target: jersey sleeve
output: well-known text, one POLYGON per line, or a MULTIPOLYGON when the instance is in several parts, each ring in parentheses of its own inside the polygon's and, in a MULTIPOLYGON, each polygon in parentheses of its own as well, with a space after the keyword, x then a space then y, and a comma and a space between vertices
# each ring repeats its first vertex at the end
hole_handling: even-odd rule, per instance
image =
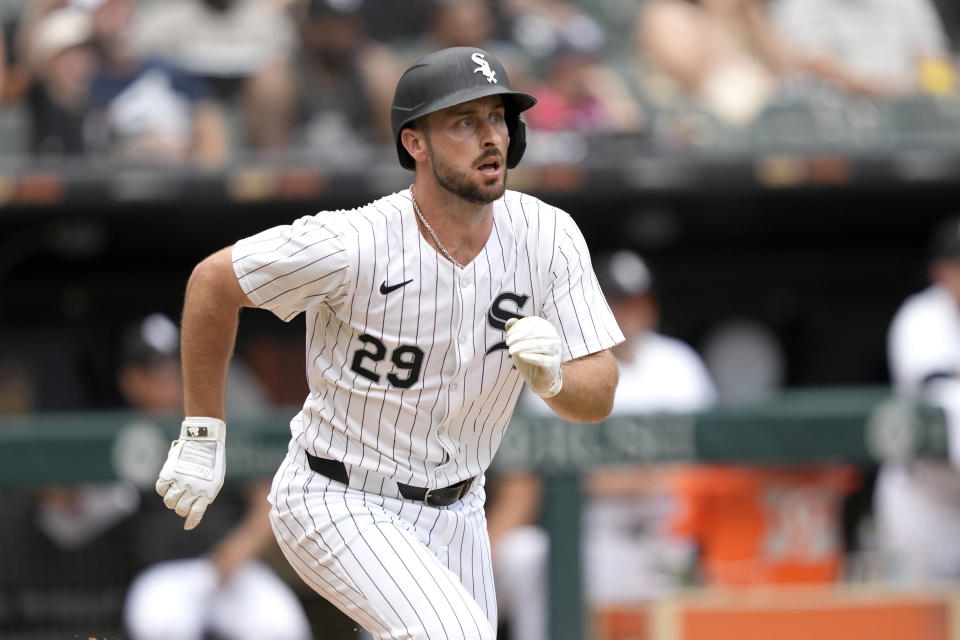
POLYGON ((280 225, 238 241, 232 249, 233 268, 241 287, 248 297, 257 307, 269 310, 285 321, 289 321, 311 305, 326 301, 334 302, 347 294, 352 267, 352 254, 348 249, 334 217, 337 212, 326 212, 300 219, 290 225, 280 225))
POLYGON ((624 337, 601 290, 593 270, 589 251, 581 232, 569 215, 557 209, 555 245, 544 250, 552 252, 547 275, 549 281, 542 311, 543 316, 557 328, 564 342, 563 361, 569 360, 610 348, 623 341, 624 337))

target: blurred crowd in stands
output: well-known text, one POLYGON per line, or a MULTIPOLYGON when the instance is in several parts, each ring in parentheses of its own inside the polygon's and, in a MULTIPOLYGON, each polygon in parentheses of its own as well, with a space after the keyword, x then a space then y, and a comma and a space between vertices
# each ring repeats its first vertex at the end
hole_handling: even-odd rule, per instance
POLYGON ((635 134, 660 147, 737 149, 751 146, 856 145, 947 140, 960 115, 957 99, 956 8, 933 0, 668 0, 418 0, 400 3, 364 0, 8 0, 0 3, 3 45, 0 51, 0 146, 5 156, 20 154, 50 158, 81 154, 155 163, 191 163, 213 169, 238 158, 301 152, 350 162, 389 140, 388 109, 400 70, 430 50, 453 45, 482 46, 504 60, 515 87, 535 94, 540 105, 528 115, 532 133, 635 134))

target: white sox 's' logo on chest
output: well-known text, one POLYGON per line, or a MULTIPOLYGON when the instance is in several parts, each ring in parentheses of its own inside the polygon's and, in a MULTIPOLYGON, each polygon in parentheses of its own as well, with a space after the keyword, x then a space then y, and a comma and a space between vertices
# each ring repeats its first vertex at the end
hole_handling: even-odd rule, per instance
MULTIPOLYGON (((530 296, 511 292, 503 292, 494 299, 487 311, 487 320, 489 327, 499 331, 506 331, 506 322, 511 318, 518 318, 525 317, 520 312, 526 304, 530 296)), ((486 352, 486 356, 498 350, 506 350, 507 346, 504 340, 493 345, 486 352)))
POLYGON ((482 73, 489 83, 497 83, 496 74, 492 69, 482 53, 476 52, 471 55, 471 60, 479 66, 474 69, 474 73, 482 73))

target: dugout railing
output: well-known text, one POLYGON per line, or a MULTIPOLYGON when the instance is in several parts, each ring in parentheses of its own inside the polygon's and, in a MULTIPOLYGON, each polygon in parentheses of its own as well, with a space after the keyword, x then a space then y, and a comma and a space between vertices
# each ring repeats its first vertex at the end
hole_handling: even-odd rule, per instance
MULTIPOLYGON (((550 637, 555 640, 583 640, 588 637, 588 622, 583 600, 579 544, 581 508, 580 477, 583 472, 600 465, 630 463, 702 462, 773 463, 789 464, 845 462, 869 467, 885 460, 918 457, 946 458, 949 437, 943 412, 937 408, 896 397, 885 386, 788 390, 762 401, 722 407, 698 414, 617 416, 597 425, 572 423, 518 412, 494 462, 495 470, 535 469, 547 479, 543 519, 550 535, 550 637)), ((116 411, 103 412, 39 413, 0 419, 0 489, 52 484, 129 480, 140 487, 151 487, 179 425, 175 417, 116 411)), ((276 409, 258 416, 232 416, 227 444, 227 482, 272 475, 285 452, 289 434, 288 421, 295 409, 276 409)))

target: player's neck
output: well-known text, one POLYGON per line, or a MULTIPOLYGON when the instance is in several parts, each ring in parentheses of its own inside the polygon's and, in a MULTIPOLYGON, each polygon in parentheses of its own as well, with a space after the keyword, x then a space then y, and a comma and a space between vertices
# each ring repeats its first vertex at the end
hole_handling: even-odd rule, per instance
MULTIPOLYGON (((462 265, 469 264, 484 247, 492 229, 493 207, 491 203, 483 205, 469 202, 451 193, 438 185, 424 181, 417 181, 413 187, 416 201, 426 221, 437 235, 444 248, 462 265)), ((429 244, 442 253, 427 230, 420 225, 422 234, 429 244)))

